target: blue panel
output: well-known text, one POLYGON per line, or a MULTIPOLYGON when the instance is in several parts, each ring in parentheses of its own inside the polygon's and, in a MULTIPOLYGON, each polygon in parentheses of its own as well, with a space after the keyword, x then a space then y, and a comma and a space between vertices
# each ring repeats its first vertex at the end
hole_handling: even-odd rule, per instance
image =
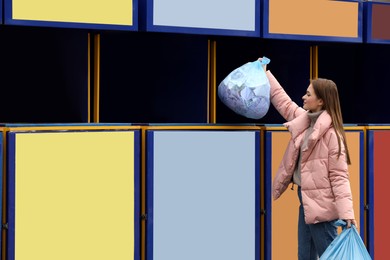
POLYGON ((345 132, 359 132, 359 137, 360 141, 359 148, 359 155, 360 159, 359 164, 359 170, 360 168, 359 177, 360 181, 359 194, 360 196, 358 201, 359 203, 359 209, 360 213, 359 217, 360 221, 360 234, 363 240, 365 236, 366 224, 364 220, 365 210, 365 200, 364 196, 365 194, 365 190, 367 185, 365 181, 365 175, 364 177, 365 172, 364 159, 364 132, 360 130, 348 130, 345 132))
POLYGON ((29 20, 19 20, 13 19, 12 12, 12 0, 4 0, 5 2, 4 6, 5 6, 4 24, 17 25, 30 26, 47 27, 66 28, 89 29, 114 30, 138 31, 138 0, 133 0, 133 8, 132 13, 133 21, 133 25, 130 26, 124 25, 96 24, 90 23, 57 22, 29 20))
POLYGON ((359 190, 359 194, 360 196, 358 201, 359 203, 359 209, 360 213, 359 217, 360 221, 360 226, 359 228, 362 239, 364 239, 365 236, 366 224, 364 220, 365 219, 364 214, 365 216, 365 199, 364 197, 367 184, 365 181, 365 177, 364 154, 364 132, 360 130, 346 130, 346 132, 359 132, 359 137, 360 141, 359 146, 359 158, 360 156, 359 167, 360 170, 359 175, 360 183, 359 190))
POLYGON ((8 195, 7 201, 8 205, 7 206, 7 219, 8 223, 7 244, 7 250, 8 260, 14 260, 15 258, 15 199, 15 142, 15 133, 8 133, 7 136, 8 147, 7 154, 7 197, 8 195))
MULTIPOLYGON (((364 25, 365 37, 365 42, 370 43, 374 43, 389 44, 390 42, 390 40, 378 39, 373 38, 372 35, 372 21, 373 17, 372 10, 373 4, 380 4, 378 3, 366 2, 364 4, 364 13, 365 21, 364 25)), ((389 5, 388 3, 379 3, 381 4, 385 5, 389 5)))
POLYGON ((255 165, 255 219, 255 260, 260 259, 260 235, 261 229, 260 231, 261 224, 260 220, 261 216, 261 198, 260 193, 263 192, 260 188, 261 187, 260 178, 259 178, 261 170, 260 160, 261 156, 263 156, 260 151, 261 141, 260 136, 260 132, 255 132, 255 159, 254 157, 255 165))
MULTIPOLYGON (((358 27, 358 37, 354 38, 348 37, 340 37, 324 36, 306 35, 286 34, 282 34, 270 33, 268 27, 269 29, 269 0, 264 0, 264 4, 263 27, 263 32, 262 37, 272 39, 299 40, 312 41, 335 42, 355 42, 359 43, 363 41, 363 6, 361 2, 359 2, 358 27)), ((356 0, 342 0, 345 2, 356 2, 356 0)))
POLYGON ((198 259, 207 260, 222 259, 226 260, 247 259, 260 259, 260 159, 260 132, 254 131, 147 131, 147 138, 147 241, 147 260, 154 260, 189 260, 198 259))
POLYGON ((359 200, 360 208, 360 214, 359 218, 361 224, 359 225, 363 228, 360 228, 360 234, 362 238, 363 239, 364 239, 366 230, 365 225, 366 225, 364 216, 365 214, 365 195, 367 184, 365 181, 365 167, 364 163, 365 159, 364 148, 364 132, 359 130, 360 134, 360 150, 359 148, 360 153, 359 157, 360 157, 360 196, 359 200))
POLYGON ((370 3, 364 3, 364 22, 363 26, 364 30, 364 42, 372 42, 371 36, 372 34, 372 4, 370 3))
MULTIPOLYGON (((231 27, 229 28, 218 28, 218 26, 212 25, 207 26, 207 23, 202 26, 200 22, 196 24, 184 24, 184 21, 175 23, 170 21, 170 24, 158 24, 156 21, 155 16, 158 11, 161 11, 155 9, 156 4, 156 0, 147 0, 146 13, 146 30, 156 32, 163 32, 186 33, 192 34, 215 35, 237 36, 260 37, 260 21, 261 17, 260 6, 260 0, 253 0, 255 5, 254 6, 254 30, 238 28, 236 29, 231 27)), ((212 15, 199 14, 199 21, 205 21, 208 17, 215 22, 218 18, 210 16, 212 15)), ((176 14, 179 12, 178 7, 172 6, 168 6, 167 9, 169 8, 175 12, 171 14, 176 14)), ((229 19, 232 21, 237 21, 237 24, 241 19, 229 19)), ((212 6, 213 2, 208 1, 208 6, 212 6)), ((223 12, 225 8, 221 6, 220 10, 223 12)), ((237 17, 243 14, 237 12, 237 17)), ((205 11, 207 8, 204 7, 202 10, 205 11)), ((226 26, 227 25, 220 21, 219 22, 226 26)), ((180 18, 184 18, 182 14, 180 18)), ((194 1, 195 3, 198 1, 194 1)))
POLYGON ((272 238, 271 233, 272 235, 272 132, 265 132, 265 152, 264 156, 265 172, 264 171, 265 179, 264 191, 265 201, 265 208, 266 212, 265 217, 265 231, 264 229, 265 237, 264 247, 265 253, 265 260, 272 260, 272 243, 271 245, 272 238))
POLYGON ((146 158, 146 166, 147 174, 146 172, 147 180, 147 194, 146 198, 147 210, 147 233, 146 237, 147 237, 146 247, 147 251, 146 256, 147 254, 147 259, 153 259, 153 240, 154 242, 153 233, 153 229, 154 223, 153 223, 154 191, 154 178, 153 174, 154 164, 154 131, 147 131, 147 145, 146 149, 147 153, 146 158))
POLYGON ((3 0, 0 0, 0 24, 4 23, 3 22, 3 0))

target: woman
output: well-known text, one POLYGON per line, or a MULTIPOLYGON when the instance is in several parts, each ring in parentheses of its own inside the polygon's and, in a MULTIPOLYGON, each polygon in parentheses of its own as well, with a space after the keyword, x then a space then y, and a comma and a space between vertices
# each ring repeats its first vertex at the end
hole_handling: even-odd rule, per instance
POLYGON ((346 220, 348 229, 352 224, 356 225, 353 208, 353 204, 349 179, 348 166, 350 159, 344 131, 341 111, 337 87, 333 81, 325 79, 316 79, 311 81, 303 98, 303 109, 293 102, 270 71, 266 71, 271 87, 271 103, 288 122, 284 124, 288 129, 292 136, 273 182, 273 199, 278 199, 290 184, 298 186, 298 196, 300 201, 298 231, 298 259, 318 259, 337 235, 337 227, 333 224, 336 220, 341 219, 346 220))

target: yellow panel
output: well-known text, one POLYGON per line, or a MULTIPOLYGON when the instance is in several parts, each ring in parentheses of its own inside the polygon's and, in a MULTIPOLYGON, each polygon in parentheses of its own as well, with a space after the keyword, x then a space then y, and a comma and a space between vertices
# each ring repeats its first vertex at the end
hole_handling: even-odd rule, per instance
MULTIPOLYGON (((297 248, 298 243, 297 239, 298 217, 299 200, 297 194, 297 187, 295 184, 293 192, 289 187, 280 199, 272 202, 272 260, 280 260, 291 259, 298 255, 297 248), (283 251, 279 249, 283 247, 283 251)), ((359 208, 360 194, 359 186, 360 188, 360 132, 346 132, 347 140, 352 163, 349 167, 351 186, 354 204, 355 217, 360 228, 360 212, 359 208)), ((273 179, 282 159, 290 137, 290 133, 286 131, 272 132, 272 179, 273 179)))
POLYGON ((46 260, 81 260, 134 259, 134 132, 79 132, 75 133, 58 133, 16 134, 15 223, 15 260, 29 260, 33 259, 46 260))
POLYGON ((128 25, 133 25, 133 19, 132 15, 133 11, 133 4, 132 0, 60 0, 12 0, 12 18, 22 20, 52 21, 59 22, 95 23, 99 24, 128 25))
POLYGON ((293 1, 289 0, 269 0, 269 33, 284 34, 324 36, 345 37, 358 37, 358 2, 348 2, 324 0, 297 0, 293 1))

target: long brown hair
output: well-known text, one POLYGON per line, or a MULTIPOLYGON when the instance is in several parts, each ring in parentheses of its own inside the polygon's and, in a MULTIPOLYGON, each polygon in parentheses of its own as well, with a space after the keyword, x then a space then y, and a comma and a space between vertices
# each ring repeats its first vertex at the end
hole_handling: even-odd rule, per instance
POLYGON ((331 80, 320 78, 316 79, 310 81, 312 85, 315 93, 318 98, 323 100, 323 109, 327 111, 330 116, 331 117, 334 129, 336 130, 338 143, 339 147, 338 156, 339 157, 341 153, 341 141, 343 142, 345 149, 347 163, 351 165, 351 162, 348 148, 345 134, 343 124, 341 109, 337 87, 335 83, 331 80))

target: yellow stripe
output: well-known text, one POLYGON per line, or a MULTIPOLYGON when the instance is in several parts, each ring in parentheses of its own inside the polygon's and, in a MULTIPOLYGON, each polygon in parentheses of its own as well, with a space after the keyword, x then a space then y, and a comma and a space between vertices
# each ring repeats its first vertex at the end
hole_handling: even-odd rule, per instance
MULTIPOLYGON (((32 131, 36 131, 65 130, 63 131, 70 130, 138 130, 142 129, 151 130, 254 130, 277 131, 285 131, 288 129, 282 126, 278 127, 252 126, 248 126, 242 125, 243 126, 227 125, 206 125, 202 126, 196 125, 172 126, 125 126, 108 126, 110 125, 94 126, 89 125, 83 126, 67 126, 25 126, 4 128, 5 131, 19 132, 32 131)), ((366 127, 360 126, 347 126, 343 129, 351 131, 362 131, 366 129, 366 127)), ((370 127, 370 129, 390 130, 390 126, 386 128, 384 127, 370 127)))
POLYGON ((213 41, 209 40, 208 43, 208 123, 216 123, 216 90, 217 92, 216 85, 216 41, 213 41))
POLYGON ((344 130, 349 131, 364 131, 365 129, 365 127, 361 126, 344 126, 344 130))
POLYGON ((91 102, 90 94, 91 95, 91 64, 90 60, 91 56, 90 51, 91 53, 91 35, 92 34, 88 33, 88 42, 87 65, 88 70, 87 92, 87 103, 88 107, 87 109, 88 113, 87 117, 87 122, 90 123, 91 109, 90 110, 91 102))
POLYGON ((388 126, 366 126, 365 128, 368 130, 390 130, 390 125, 388 126))
POLYGON ((310 73, 311 79, 319 78, 318 77, 318 46, 311 46, 310 49, 310 73))
MULTIPOLYGON (((7 180, 7 176, 6 172, 7 168, 6 161, 7 163, 6 156, 7 152, 6 151, 6 129, 2 127, 1 132, 2 130, 3 140, 3 158, 2 156, 3 164, 3 168, 2 166, 3 173, 2 182, 3 180, 2 186, 3 190, 2 195, 2 213, 2 223, 6 223, 7 219, 7 209, 6 205, 7 201, 7 184, 6 186, 7 180)), ((6 260, 6 254, 3 252, 6 252, 7 245, 6 241, 7 237, 7 234, 6 229, 2 229, 2 246, 1 244, 2 252, 2 260, 6 260)))
POLYGON ((283 131, 287 130, 287 128, 283 126, 278 127, 274 126, 276 127, 265 127, 265 130, 268 131, 283 131))
MULTIPOLYGON (((273 126, 269 127, 265 127, 265 130, 268 131, 280 131, 287 130, 287 128, 283 126, 273 126)), ((361 126, 346 126, 345 125, 344 130, 354 131, 352 130, 359 131, 364 131, 365 129, 365 127, 361 126)), ((389 130, 390 128, 390 127, 388 128, 389 130)))
POLYGON ((99 123, 99 112, 100 102, 99 104, 100 98, 100 34, 96 34, 94 38, 94 123, 99 123))
POLYGON ((145 128, 148 130, 260 130, 263 128, 259 126, 149 126, 145 128))
POLYGON ((17 132, 38 131, 52 131, 50 130, 58 131, 58 130, 62 131, 73 130, 71 131, 84 130, 139 130, 142 128, 139 126, 37 126, 25 127, 21 126, 23 127, 13 127, 7 128, 7 131, 17 132))

